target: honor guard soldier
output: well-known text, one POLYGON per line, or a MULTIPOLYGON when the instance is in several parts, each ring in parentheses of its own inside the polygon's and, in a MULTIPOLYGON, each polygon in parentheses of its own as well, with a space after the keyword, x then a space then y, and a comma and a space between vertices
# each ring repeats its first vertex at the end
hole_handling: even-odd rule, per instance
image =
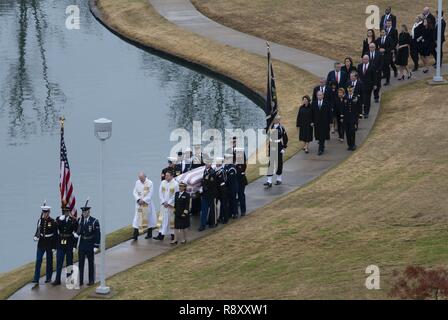
POLYGON ((185 153, 180 152, 180 158, 176 166, 176 174, 177 176, 181 174, 185 173, 191 170, 192 168, 192 162, 191 149, 189 148, 188 147, 185 151, 185 153))
POLYGON ((88 273, 89 281, 87 285, 90 286, 94 284, 95 280, 95 271, 94 256, 100 245, 100 226, 98 220, 90 215, 90 211, 91 207, 88 206, 88 200, 83 208, 81 208, 82 216, 79 221, 78 231, 76 237, 79 237, 78 255, 79 259, 79 285, 83 285, 84 279, 84 270, 85 260, 87 257, 88 263, 88 273))
MULTIPOLYGON (((203 161, 203 156, 201 150, 201 144, 197 144, 193 145, 194 152, 192 152, 191 165, 191 170, 198 168, 205 165, 203 161)), ((197 193, 192 194, 192 205, 191 214, 194 216, 198 215, 199 217, 201 210, 201 196, 199 192, 195 192, 197 193)))
POLYGON ((286 150, 288 142, 288 137, 285 129, 280 123, 281 116, 277 115, 274 119, 273 123, 269 131, 269 137, 270 141, 268 149, 269 158, 269 162, 267 176, 267 182, 263 185, 267 188, 272 188, 272 177, 274 173, 274 168, 276 168, 276 185, 280 185, 282 182, 283 160, 283 155, 286 150))
POLYGON ((246 208, 245 189, 248 183, 246 175, 247 163, 246 155, 244 151, 244 148, 240 148, 234 147, 233 152, 233 163, 237 170, 237 182, 238 188, 237 192, 238 198, 238 202, 240 209, 242 218, 246 213, 246 208))
POLYGON ((182 235, 182 239, 180 243, 185 244, 187 240, 186 233, 186 229, 190 227, 190 206, 191 208, 190 194, 186 191, 187 185, 185 182, 181 181, 179 184, 179 191, 175 193, 174 208, 174 217, 175 239, 170 244, 177 244, 182 235))
POLYGON ((237 170, 233 162, 233 154, 225 154, 225 164, 224 168, 226 175, 227 181, 226 179, 227 201, 227 206, 228 214, 234 219, 238 218, 237 200, 236 200, 238 188, 237 174, 237 170))
POLYGON ((205 230, 207 224, 210 220, 210 216, 214 217, 215 213, 215 200, 217 195, 216 176, 215 170, 212 168, 210 159, 205 160, 205 168, 203 173, 202 184, 200 189, 201 197, 201 209, 200 226, 199 231, 205 230))
POLYGON ((359 119, 358 114, 359 116, 360 103, 361 103, 358 97, 354 96, 353 87, 349 86, 348 88, 348 92, 345 103, 343 109, 341 113, 341 120, 343 124, 347 139, 348 149, 350 151, 355 151, 356 147, 355 141, 356 129, 359 119))
POLYGON ((53 250, 55 246, 55 242, 57 230, 55 220, 50 217, 51 208, 45 204, 41 208, 41 216, 37 223, 37 227, 34 239, 37 243, 37 250, 35 268, 34 279, 33 277, 34 288, 38 286, 39 282, 42 261, 43 259, 43 255, 46 254, 46 278, 45 283, 51 282, 52 275, 53 271, 53 250))
POLYGON ((201 144, 196 144, 192 147, 194 147, 194 151, 192 159, 192 169, 196 169, 197 168, 205 165, 204 161, 203 160, 203 155, 201 151, 201 144))
POLYGON ((168 162, 168 167, 164 168, 161 173, 161 181, 165 180, 165 174, 167 171, 171 171, 173 176, 175 177, 176 175, 176 168, 177 158, 175 157, 169 157, 167 158, 168 162))
POLYGON ((219 218, 219 222, 225 224, 228 222, 229 218, 227 207, 227 195, 226 180, 227 182, 226 172, 223 165, 224 158, 220 157, 215 158, 216 168, 216 181, 217 189, 216 208, 217 214, 216 214, 219 218), (217 205, 219 200, 219 206, 217 205))
POLYGON ((77 242, 74 235, 78 228, 78 224, 76 219, 70 215, 71 209, 64 204, 62 206, 62 215, 58 217, 56 221, 57 225, 58 235, 57 246, 57 256, 56 277, 55 282, 54 280, 53 285, 61 285, 61 277, 64 260, 66 258, 67 277, 71 274, 71 270, 73 263, 73 249, 76 245, 77 242))

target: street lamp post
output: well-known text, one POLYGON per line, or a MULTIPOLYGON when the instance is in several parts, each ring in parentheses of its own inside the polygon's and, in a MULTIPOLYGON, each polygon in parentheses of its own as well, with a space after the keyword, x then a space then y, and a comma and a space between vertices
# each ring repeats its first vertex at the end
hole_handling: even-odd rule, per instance
POLYGON ((437 58, 436 73, 434 77, 433 78, 433 82, 444 82, 444 80, 442 76, 441 75, 441 67, 442 63, 441 58, 442 40, 441 42, 442 34, 442 11, 443 5, 442 7, 443 0, 438 0, 438 15, 437 19, 438 23, 437 32, 437 58))
POLYGON ((112 133, 112 121, 104 118, 94 120, 94 133, 96 137, 100 140, 100 200, 101 226, 101 257, 100 280, 100 286, 96 288, 96 293, 104 295, 110 293, 110 288, 106 286, 105 263, 105 229, 105 218, 104 201, 103 168, 103 149, 105 141, 111 137, 112 133))

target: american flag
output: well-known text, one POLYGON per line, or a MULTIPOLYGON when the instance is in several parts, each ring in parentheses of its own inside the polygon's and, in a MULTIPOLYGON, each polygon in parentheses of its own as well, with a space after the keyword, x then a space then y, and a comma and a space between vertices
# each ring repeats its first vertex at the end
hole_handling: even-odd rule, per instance
POLYGON ((70 180, 70 169, 68 160, 67 155, 67 151, 64 139, 64 120, 65 119, 61 118, 61 133, 60 156, 60 185, 61 203, 66 203, 69 208, 70 208, 72 215, 77 216, 77 211, 75 207, 76 201, 73 191, 73 186, 70 180))
POLYGON ((268 130, 272 123, 278 112, 278 104, 276 90, 276 86, 274 72, 272 63, 271 58, 270 46, 267 41, 267 54, 268 64, 267 87, 267 93, 265 113, 266 113, 266 119, 267 125, 266 130, 268 130))

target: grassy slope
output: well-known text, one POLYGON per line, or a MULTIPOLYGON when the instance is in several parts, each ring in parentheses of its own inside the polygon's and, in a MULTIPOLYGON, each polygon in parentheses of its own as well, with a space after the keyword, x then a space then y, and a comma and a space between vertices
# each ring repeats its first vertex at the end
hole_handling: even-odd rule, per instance
POLYGON ((446 130, 448 119, 444 114, 448 93, 445 86, 428 89, 424 82, 418 82, 386 94, 378 120, 369 139, 352 157, 312 184, 259 210, 245 219, 188 246, 174 250, 110 279, 109 284, 118 291, 117 299, 202 299, 223 298, 234 299, 257 298, 386 298, 393 269, 400 269, 409 264, 436 266, 446 264, 448 257, 447 241, 448 177, 448 167, 446 130), (379 265, 381 272, 381 291, 371 291, 364 289, 365 269, 370 264, 379 265))
MULTIPOLYGON (((34 274, 34 263, 29 263, 25 265, 8 272, 0 274, 0 300, 6 299, 12 294, 19 289, 31 281, 34 274)), ((131 238, 132 232, 131 227, 125 227, 113 232, 106 237, 106 248, 112 247, 131 238)), ((45 273, 45 268, 46 264, 44 260, 42 265, 41 272, 42 277, 45 273)), ((77 262, 77 254, 75 254, 74 258, 77 262)), ((54 257, 54 267, 56 266, 54 257)))
MULTIPOLYGON (((428 5, 433 7, 433 11, 435 15, 437 1, 415 0, 411 1, 405 0, 380 0, 373 2, 362 0, 331 1, 325 0, 250 0, 192 0, 195 6, 206 15, 219 22, 241 31, 297 48, 302 49, 338 60, 342 60, 347 55, 351 55, 358 60, 361 53, 362 43, 366 32, 365 21, 369 15, 364 13, 368 5, 374 4, 380 7, 380 16, 384 13, 386 6, 391 5, 393 12, 398 18, 398 25, 405 24, 411 29, 416 15, 421 13, 423 8, 428 5)), ((448 41, 445 45, 445 53, 448 49, 448 41)))

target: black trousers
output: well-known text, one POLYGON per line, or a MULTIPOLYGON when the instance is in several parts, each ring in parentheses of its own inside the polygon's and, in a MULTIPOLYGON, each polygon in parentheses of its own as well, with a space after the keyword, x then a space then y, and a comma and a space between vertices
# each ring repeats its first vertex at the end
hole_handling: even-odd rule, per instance
POLYGON ((325 143, 326 139, 320 139, 318 140, 319 146, 318 150, 323 152, 325 149, 325 143))
POLYGON ((80 283, 83 283, 84 279, 84 272, 85 260, 87 257, 88 263, 88 271, 89 283, 94 283, 95 281, 95 275, 94 256, 94 252, 93 248, 91 249, 80 249, 78 254, 79 258, 79 279, 80 283))
POLYGON ((373 89, 372 87, 368 87, 363 89, 363 114, 365 115, 369 115, 371 104, 371 98, 373 89))
POLYGON ((229 219, 229 217, 227 205, 227 191, 224 187, 223 189, 219 190, 217 199, 219 202, 219 220, 223 222, 227 222, 229 219))
POLYGON ((235 185, 236 186, 231 186, 227 187, 227 208, 229 216, 237 216, 238 214, 237 201, 236 196, 237 198, 237 186, 235 185))
POLYGON ((335 116, 335 118, 337 126, 338 135, 339 139, 344 139, 344 129, 343 124, 341 120, 341 116, 339 114, 335 116))
POLYGON ((355 137, 356 131, 355 124, 353 123, 344 123, 345 131, 347 139, 347 144, 350 148, 355 146, 355 137))
POLYGON ((241 211, 241 215, 243 215, 244 216, 246 212, 246 206, 245 191, 246 183, 245 176, 241 175, 239 175, 238 178, 238 189, 237 193, 238 197, 238 203, 241 211))
POLYGON ((418 69, 419 65, 419 57, 418 46, 416 42, 412 41, 411 43, 410 50, 410 55, 414 65, 415 70, 416 69, 418 69))
POLYGON ((382 77, 384 80, 385 78, 387 82, 390 82, 390 68, 391 66, 390 61, 386 60, 383 65, 382 73, 382 77))

